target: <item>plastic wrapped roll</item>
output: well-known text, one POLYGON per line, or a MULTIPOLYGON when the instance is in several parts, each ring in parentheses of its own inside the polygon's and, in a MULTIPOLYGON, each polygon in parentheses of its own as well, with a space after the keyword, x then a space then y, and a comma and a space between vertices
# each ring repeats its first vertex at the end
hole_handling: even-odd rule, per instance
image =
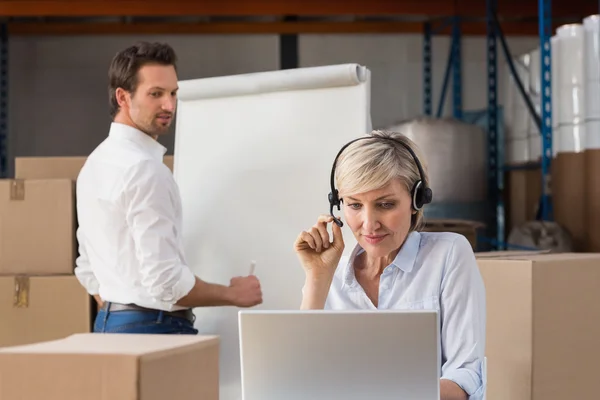
POLYGON ((558 132, 554 134, 554 141, 556 141, 557 153, 576 153, 583 152, 587 143, 585 135, 585 126, 582 122, 581 124, 569 125, 561 125, 558 130, 558 132))
POLYGON ((509 244, 533 248, 540 250, 550 250, 550 252, 558 253, 573 252, 573 245, 571 236, 567 230, 555 222, 537 221, 529 221, 512 229, 508 238, 509 244))
POLYGON ((575 86, 570 85, 560 87, 561 96, 553 100, 558 102, 559 114, 559 125, 568 125, 583 124, 586 118, 586 91, 584 86, 580 85, 575 86))
POLYGON ((583 20, 583 24, 585 33, 585 76, 587 81, 600 81, 600 15, 592 15, 587 17, 583 20))
POLYGON ((588 81, 585 88, 585 120, 600 120, 600 81, 588 81))
POLYGON ((557 29, 557 35, 559 39, 560 55, 558 59, 559 75, 558 73, 560 88, 576 85, 583 85, 585 80, 584 73, 585 68, 584 51, 585 34, 582 24, 568 24, 562 26, 557 29))
POLYGON ((530 52, 530 65, 529 72, 530 70, 529 91, 531 94, 539 97, 541 93, 541 69, 540 56, 541 58, 540 48, 536 48, 530 52))
POLYGON ((585 146, 586 150, 600 150, 600 120, 588 120, 585 124, 585 133, 586 144, 585 146))

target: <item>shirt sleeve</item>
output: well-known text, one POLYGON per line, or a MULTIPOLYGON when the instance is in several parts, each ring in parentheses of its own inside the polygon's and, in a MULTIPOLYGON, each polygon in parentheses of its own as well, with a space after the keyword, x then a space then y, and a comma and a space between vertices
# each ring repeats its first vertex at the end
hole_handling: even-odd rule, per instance
POLYGON ((141 268, 141 283, 160 309, 171 310, 177 301, 189 293, 194 286, 196 278, 190 269, 182 260, 177 228, 177 204, 178 198, 172 176, 164 166, 151 160, 147 160, 137 164, 130 170, 125 183, 125 200, 126 218, 134 240, 136 254, 141 268))
POLYGON ((78 247, 79 255, 76 260, 75 274, 78 280, 90 295, 99 295, 99 284, 95 276, 91 267, 85 246, 83 237, 79 228, 76 235, 79 245, 78 247))
POLYGON ((442 372, 441 378, 453 381, 466 392, 471 400, 479 400, 483 398, 484 388, 484 377, 482 371, 485 353, 486 313, 486 304, 484 283, 479 270, 477 262, 470 244, 464 236, 459 236, 455 241, 447 261, 441 287, 441 310, 442 372))

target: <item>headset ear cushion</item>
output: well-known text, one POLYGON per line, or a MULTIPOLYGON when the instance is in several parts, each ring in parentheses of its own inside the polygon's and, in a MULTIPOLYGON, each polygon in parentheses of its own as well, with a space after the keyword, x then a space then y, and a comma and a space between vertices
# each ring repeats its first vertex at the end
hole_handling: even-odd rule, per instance
POLYGON ((328 196, 329 202, 330 204, 334 206, 338 206, 340 205, 340 201, 338 195, 338 190, 336 189, 334 189, 332 193, 331 191, 328 196))
POLYGON ((418 180, 414 185, 411 193, 413 201, 413 208, 418 211, 426 204, 431 203, 432 199, 432 190, 428 187, 424 186, 422 181, 418 180))
POLYGON ((422 198, 422 206, 426 204, 428 204, 432 202, 433 197, 431 188, 427 187, 426 187, 422 189, 421 200, 422 198))
POLYGON ((422 198, 422 182, 423 181, 419 180, 415 182, 411 191, 412 200, 413 204, 413 208, 416 210, 420 210, 421 209, 423 205, 422 198))

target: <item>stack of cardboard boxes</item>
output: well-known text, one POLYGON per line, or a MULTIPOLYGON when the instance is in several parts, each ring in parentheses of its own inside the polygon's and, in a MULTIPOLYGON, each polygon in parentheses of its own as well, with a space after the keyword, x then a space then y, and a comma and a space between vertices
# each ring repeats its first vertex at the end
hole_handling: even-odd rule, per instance
MULTIPOLYGON (((0 179, 0 347, 25 344, 63 338, 71 334, 90 332, 95 314, 94 302, 81 285, 74 274, 75 261, 77 256, 76 230, 77 226, 75 188, 76 179, 86 157, 41 157, 37 158, 17 158, 15 162, 15 179, 0 179)), ((165 163, 172 168, 172 157, 165 157, 165 163)))
MULTIPOLYGON (((57 158, 17 158, 15 168, 15 180, 0 180, 0 399, 46 400, 107 399, 116 400, 135 399, 150 400, 167 398, 217 400, 219 396, 219 338, 214 336, 167 335, 107 335, 90 333, 96 305, 73 274, 77 254, 75 184, 86 157, 62 157, 57 158)), ((165 157, 165 163, 172 169, 173 157, 165 157)))

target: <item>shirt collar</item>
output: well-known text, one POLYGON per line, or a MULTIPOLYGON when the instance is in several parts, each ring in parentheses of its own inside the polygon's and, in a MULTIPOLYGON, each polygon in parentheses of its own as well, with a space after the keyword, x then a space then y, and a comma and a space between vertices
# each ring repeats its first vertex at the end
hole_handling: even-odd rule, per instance
POLYGON ((145 151, 149 153, 154 158, 162 162, 162 161, 167 149, 156 140, 138 129, 122 123, 112 122, 109 131, 109 136, 116 138, 128 140, 140 146, 145 151))
MULTIPOLYGON (((411 272, 414 267, 420 246, 421 236, 419 232, 413 231, 408 236, 398 253, 390 265, 395 267, 407 273, 411 272)), ((350 255, 347 265, 345 266, 344 283, 347 285, 352 286, 356 282, 353 265, 357 256, 364 252, 364 250, 358 243, 350 255)))

